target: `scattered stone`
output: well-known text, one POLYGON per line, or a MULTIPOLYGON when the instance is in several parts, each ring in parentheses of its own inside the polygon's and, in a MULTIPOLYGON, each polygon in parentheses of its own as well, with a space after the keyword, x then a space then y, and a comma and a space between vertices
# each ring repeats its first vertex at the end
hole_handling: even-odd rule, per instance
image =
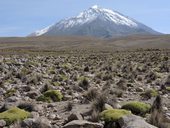
POLYGON ((113 109, 114 108, 110 105, 109 104, 105 104, 104 107, 105 110, 113 109))
POLYGON ((83 118, 80 113, 76 112, 78 113, 73 113, 68 117, 67 122, 70 122, 74 120, 83 120, 83 118))
POLYGON ((103 124, 99 123, 93 123, 88 121, 82 120, 76 120, 72 121, 63 126, 63 128, 103 128, 103 124))
POLYGON ((61 119, 61 115, 60 117, 57 113, 55 119, 56 120, 60 120, 61 119))
POLYGON ((56 115, 54 114, 50 114, 49 117, 49 119, 54 120, 56 117, 56 115))
POLYGON ((144 92, 144 89, 141 87, 139 87, 135 89, 137 90, 135 91, 140 92, 144 92))
POLYGON ((30 117, 31 118, 39 118, 39 113, 37 112, 31 112, 30 117))
POLYGON ((52 127, 49 120, 44 117, 39 117, 41 118, 34 119, 30 118, 26 119, 25 120, 21 122, 21 127, 24 128, 28 127, 35 128, 52 128, 52 127))

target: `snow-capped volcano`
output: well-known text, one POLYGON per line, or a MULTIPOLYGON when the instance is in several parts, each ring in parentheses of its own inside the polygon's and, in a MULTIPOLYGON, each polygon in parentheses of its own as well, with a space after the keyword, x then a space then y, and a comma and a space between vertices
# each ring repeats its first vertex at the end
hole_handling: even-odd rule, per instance
POLYGON ((39 30, 31 34, 30 36, 59 36, 63 36, 68 35, 66 36, 74 35, 87 36, 106 37, 119 36, 123 36, 135 34, 159 34, 159 33, 144 25, 134 20, 115 11, 99 7, 96 5, 89 8, 89 9, 82 12, 77 16, 75 17, 63 20, 55 24, 45 28, 41 30, 39 30))

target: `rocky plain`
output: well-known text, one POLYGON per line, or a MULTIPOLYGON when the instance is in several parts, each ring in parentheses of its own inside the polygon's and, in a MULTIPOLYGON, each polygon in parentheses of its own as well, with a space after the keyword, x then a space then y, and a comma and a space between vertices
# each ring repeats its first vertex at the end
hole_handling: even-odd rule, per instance
POLYGON ((0 59, 0 128, 82 128, 170 128, 170 50, 154 49, 138 50, 128 51, 97 52, 81 51, 57 53, 27 53, 9 54, 1 52, 0 59))

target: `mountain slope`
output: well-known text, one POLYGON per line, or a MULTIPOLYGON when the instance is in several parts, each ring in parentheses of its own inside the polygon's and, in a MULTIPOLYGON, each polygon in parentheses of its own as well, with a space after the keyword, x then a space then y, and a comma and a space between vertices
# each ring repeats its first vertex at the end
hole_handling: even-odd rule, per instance
POLYGON ((70 36, 74 35, 85 36, 106 37, 119 36, 123 36, 137 34, 151 34, 155 35, 156 34, 161 34, 146 26, 145 25, 134 20, 115 11, 110 10, 98 7, 96 5, 84 11, 77 16, 72 18, 66 19, 59 22, 44 29, 35 32, 30 35, 31 36, 70 36))

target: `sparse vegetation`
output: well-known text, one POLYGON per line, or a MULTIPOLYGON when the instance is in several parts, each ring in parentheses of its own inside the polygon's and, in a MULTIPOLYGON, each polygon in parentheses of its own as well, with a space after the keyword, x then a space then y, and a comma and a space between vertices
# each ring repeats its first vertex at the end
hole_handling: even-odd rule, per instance
POLYGON ((84 95, 84 96, 87 100, 92 101, 96 99, 97 99, 98 95, 99 97, 99 93, 97 89, 97 88, 89 88, 88 90, 84 95))
POLYGON ((142 115, 140 116, 144 115, 150 111, 151 107, 150 105, 142 102, 134 101, 129 102, 127 103, 122 106, 122 109, 130 110, 133 114, 140 115, 142 115))
POLYGON ((14 108, 11 108, 8 110, 4 112, 0 113, 0 119, 4 119, 7 123, 7 125, 9 125, 14 122, 17 121, 22 120, 29 117, 30 113, 20 109, 16 107, 12 107, 14 108))
POLYGON ((57 90, 50 90, 46 91, 45 93, 42 94, 44 95, 42 95, 36 99, 39 101, 50 102, 54 102, 61 101, 63 97, 63 95, 61 94, 62 93, 57 90))
POLYGON ((100 115, 102 120, 104 120, 106 122, 116 122, 117 121, 122 117, 126 115, 132 114, 131 113, 131 112, 126 110, 120 109, 111 109, 109 110, 104 110, 100 115))
POLYGON ((16 93, 16 89, 9 89, 11 90, 7 90, 7 91, 4 95, 5 97, 9 97, 15 94, 16 93))
POLYGON ((79 86, 86 90, 88 89, 89 85, 89 80, 85 77, 84 77, 80 79, 82 81, 79 82, 79 86))
MULTIPOLYGON (((115 52, 113 51, 102 51, 102 53, 97 51, 90 52, 85 50, 69 51, 38 51, 24 51, 30 55, 20 53, 16 54, 0 56, 0 70, 1 74, 0 79, 0 100, 2 104, 0 107, 0 112, 2 113, 6 112, 15 106, 21 110, 31 112, 31 115, 29 121, 32 121, 32 119, 45 117, 51 122, 50 126, 55 124, 60 127, 63 127, 65 121, 70 115, 74 116, 69 118, 80 119, 101 123, 101 116, 104 122, 104 127, 111 127, 120 128, 116 121, 125 114, 135 114, 139 116, 148 118, 151 113, 151 119, 150 123, 158 126, 157 121, 160 124, 166 124, 164 116, 170 110, 169 75, 168 57, 170 52, 167 50, 150 50, 128 51, 115 52), (159 93, 162 98, 162 105, 161 114, 154 109, 154 113, 150 105, 152 101, 159 93), (132 102, 134 101, 142 101, 140 102, 132 102), (106 123, 112 121, 112 123, 106 123)), ((15 122, 19 119, 13 121, 10 127, 14 126, 13 123, 19 126, 21 122, 15 122)))
POLYGON ((92 111, 101 112, 104 110, 104 106, 107 101, 107 100, 106 96, 102 95, 98 96, 92 103, 92 109, 91 107, 92 111))

